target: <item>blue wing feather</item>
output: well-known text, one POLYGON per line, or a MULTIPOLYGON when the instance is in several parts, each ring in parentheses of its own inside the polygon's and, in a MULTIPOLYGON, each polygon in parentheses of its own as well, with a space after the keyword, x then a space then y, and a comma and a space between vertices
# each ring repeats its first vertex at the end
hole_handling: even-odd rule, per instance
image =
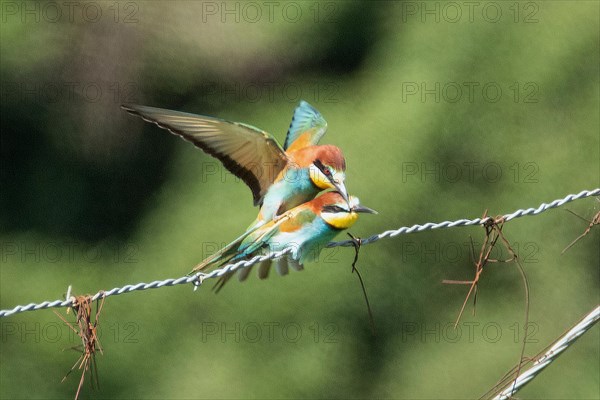
POLYGON ((317 110, 304 100, 303 99, 295 110, 286 138, 284 145, 284 151, 302 134, 312 129, 311 136, 311 144, 316 145, 327 130, 327 123, 321 114, 317 110))

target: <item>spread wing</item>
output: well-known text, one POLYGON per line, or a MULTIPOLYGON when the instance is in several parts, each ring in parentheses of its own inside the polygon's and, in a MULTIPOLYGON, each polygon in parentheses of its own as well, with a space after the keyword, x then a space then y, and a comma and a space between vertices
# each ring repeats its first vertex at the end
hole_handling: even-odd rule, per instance
POLYGON ((311 145, 316 145, 325 133, 327 129, 327 123, 318 111, 305 101, 301 101, 299 105, 295 110, 286 138, 284 149, 287 150, 292 146, 294 150, 311 145))
POLYGON ((287 158, 283 150, 273 137, 268 133, 246 124, 226 121, 216 118, 157 108, 137 105, 121 105, 124 110, 173 133, 192 143, 207 153, 220 160, 229 171, 244 181, 251 189, 255 205, 261 204, 265 194, 279 173, 286 166, 287 158))

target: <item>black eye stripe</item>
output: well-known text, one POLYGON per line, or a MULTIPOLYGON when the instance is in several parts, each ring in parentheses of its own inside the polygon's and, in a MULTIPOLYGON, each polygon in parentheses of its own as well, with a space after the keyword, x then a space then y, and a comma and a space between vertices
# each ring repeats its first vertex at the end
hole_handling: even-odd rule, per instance
POLYGON ((316 159, 313 163, 323 174, 329 177, 330 175, 331 177, 331 171, 318 159, 316 159))
POLYGON ((334 205, 328 205, 330 206, 325 206, 323 209, 323 211, 328 212, 339 213, 344 212, 348 212, 348 211, 341 207, 334 205))

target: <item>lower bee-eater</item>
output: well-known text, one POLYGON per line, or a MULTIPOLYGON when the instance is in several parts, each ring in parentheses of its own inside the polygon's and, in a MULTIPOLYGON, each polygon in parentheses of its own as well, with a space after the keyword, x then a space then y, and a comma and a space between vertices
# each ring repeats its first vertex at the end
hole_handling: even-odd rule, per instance
MULTIPOLYGON (((212 266, 221 266, 225 264, 251 258, 256 255, 280 251, 291 246, 292 252, 275 260, 275 265, 279 274, 283 275, 287 274, 289 266, 297 270, 302 269, 304 262, 316 259, 322 250, 337 234, 353 225, 361 212, 376 213, 374 210, 360 205, 358 197, 350 196, 348 200, 337 192, 327 192, 312 200, 295 207, 273 220, 257 228, 243 239, 240 243, 236 240, 195 267, 191 273, 197 272, 212 266)), ((261 279, 266 278, 271 264, 271 259, 259 263, 259 275, 261 279)), ((235 272, 223 276, 218 283, 218 291, 235 272)), ((251 266, 240 270, 240 280, 245 280, 249 273, 251 266)))

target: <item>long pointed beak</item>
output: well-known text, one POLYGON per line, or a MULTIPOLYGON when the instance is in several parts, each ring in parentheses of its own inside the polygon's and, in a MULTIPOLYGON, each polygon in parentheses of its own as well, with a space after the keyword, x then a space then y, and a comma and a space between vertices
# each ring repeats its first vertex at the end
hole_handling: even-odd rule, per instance
POLYGON ((370 208, 360 205, 358 205, 351 210, 358 213, 365 213, 378 214, 378 212, 370 208))
POLYGON ((348 205, 350 206, 349 196, 348 195, 344 182, 337 182, 333 180, 331 180, 331 182, 335 188, 342 196, 348 205))

